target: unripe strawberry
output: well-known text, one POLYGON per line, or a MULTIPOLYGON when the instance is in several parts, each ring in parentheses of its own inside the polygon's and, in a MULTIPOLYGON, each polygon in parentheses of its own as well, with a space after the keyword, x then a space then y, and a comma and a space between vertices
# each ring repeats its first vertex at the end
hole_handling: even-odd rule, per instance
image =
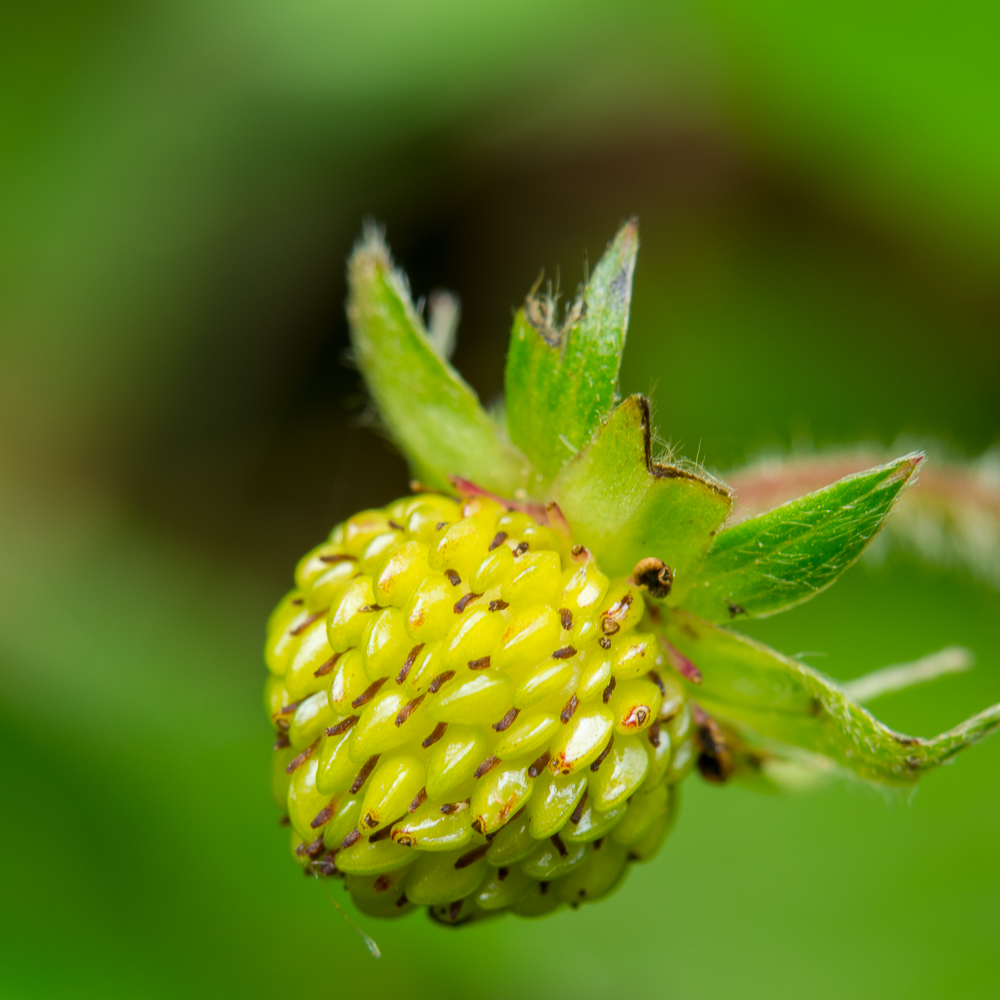
MULTIPOLYGON (((286 800, 298 860, 319 874, 344 873, 345 885, 365 912, 392 915, 425 905, 437 919, 453 922, 511 909, 527 916, 598 897, 615 885, 627 864, 629 845, 643 841, 669 811, 669 788, 686 772, 669 767, 676 755, 668 727, 687 706, 683 690, 654 635, 643 630, 644 591, 630 579, 610 581, 587 551, 573 546, 527 514, 479 498, 457 503, 444 496, 421 494, 353 517, 298 565, 296 590, 282 600, 269 623, 265 703, 278 734, 276 758, 288 773, 286 800), (303 613, 322 591, 330 605, 303 613), (623 837, 605 842, 621 826, 623 837)), ((691 735, 678 731, 677 747, 691 735)))
POLYGON ((693 464, 655 461, 649 403, 642 395, 618 400, 617 378, 626 332, 638 233, 634 220, 623 227, 560 324, 554 298, 530 295, 515 316, 505 374, 505 406, 488 414, 442 353, 449 332, 426 326, 379 233, 368 232, 349 261, 349 310, 354 356, 386 426, 425 488, 384 508, 356 513, 297 563, 293 586, 267 621, 265 708, 276 730, 270 785, 291 826, 293 856, 311 876, 340 879, 363 913, 390 918, 422 906, 442 924, 466 923, 508 911, 530 918, 599 898, 619 885, 630 864, 654 857, 676 818, 679 783, 696 767, 708 781, 740 780, 763 788, 803 787, 839 770, 875 783, 904 786, 1000 727, 1000 705, 931 740, 903 736, 883 726, 855 700, 927 679, 932 658, 845 686, 733 630, 737 619, 773 614, 812 598, 858 558, 923 458, 911 454, 740 522, 731 489, 693 464))

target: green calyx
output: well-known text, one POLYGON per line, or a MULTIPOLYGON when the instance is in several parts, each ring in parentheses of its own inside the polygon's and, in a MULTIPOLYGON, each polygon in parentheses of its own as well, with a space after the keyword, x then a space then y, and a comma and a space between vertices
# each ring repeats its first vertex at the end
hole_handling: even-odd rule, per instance
POLYGON ((625 343, 638 241, 636 220, 623 225, 572 304, 559 316, 555 297, 530 294, 514 317, 505 375, 506 407, 491 415, 439 351, 378 231, 368 229, 349 261, 349 316, 356 359, 385 424, 421 483, 448 492, 484 491, 540 515, 548 503, 550 519, 563 519, 609 575, 635 574, 662 612, 661 634, 692 694, 729 737, 737 770, 750 780, 835 768, 881 784, 904 784, 1000 728, 1000 705, 931 741, 892 733, 852 699, 848 691, 820 673, 721 626, 786 610, 828 587, 861 556, 925 457, 917 452, 844 479, 750 519, 733 524, 734 493, 729 487, 692 463, 659 462, 653 454, 649 402, 642 396, 618 397, 618 376, 625 343))

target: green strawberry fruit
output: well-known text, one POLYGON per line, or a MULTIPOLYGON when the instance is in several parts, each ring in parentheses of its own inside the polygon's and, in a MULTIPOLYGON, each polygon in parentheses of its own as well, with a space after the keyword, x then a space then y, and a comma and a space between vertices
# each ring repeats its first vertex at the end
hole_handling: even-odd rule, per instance
POLYGON ((834 582, 871 540, 924 457, 910 454, 737 524, 731 489, 693 464, 655 462, 648 402, 641 396, 618 400, 617 379, 627 326, 638 230, 632 221, 622 229, 561 321, 552 298, 529 297, 515 318, 506 366, 506 410, 489 415, 442 355, 454 331, 436 314, 427 329, 378 232, 368 232, 349 262, 350 316, 355 355, 384 421, 418 478, 414 495, 351 517, 297 564, 294 589, 277 606, 267 626, 265 706, 277 732, 271 784, 291 826, 293 855, 310 875, 340 879, 360 910, 373 916, 396 917, 420 906, 444 924, 464 923, 505 912, 535 917, 599 898, 619 885, 629 863, 654 857, 676 815, 678 783, 696 766, 705 780, 780 788, 801 787, 836 773, 902 787, 1000 727, 1000 705, 929 741, 891 732, 857 703, 863 693, 928 679, 928 667, 851 689, 728 628, 740 618, 773 614, 800 603, 834 582))
POLYGON ((281 603, 270 621, 265 657, 272 672, 265 699, 278 734, 276 795, 287 805, 296 859, 318 872, 342 873, 359 909, 378 915, 401 914, 414 904, 449 922, 508 909, 528 914, 600 897, 618 883, 629 859, 649 858, 665 837, 674 807, 676 784, 694 764, 692 716, 681 680, 645 619, 660 612, 646 604, 649 589, 665 591, 663 564, 641 562, 629 578, 611 580, 584 546, 575 544, 555 504, 535 517, 483 495, 457 499, 426 492, 351 518, 299 562, 295 588, 281 603))

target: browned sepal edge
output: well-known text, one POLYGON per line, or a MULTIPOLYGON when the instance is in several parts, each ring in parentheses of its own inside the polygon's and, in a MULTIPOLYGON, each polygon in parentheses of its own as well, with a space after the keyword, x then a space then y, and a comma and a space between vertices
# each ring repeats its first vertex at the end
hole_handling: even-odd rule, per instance
POLYGON ((636 586, 646 588, 651 597, 661 600, 668 596, 672 586, 674 575, 672 569, 656 557, 647 557, 638 561, 633 569, 632 580, 636 586))
POLYGON ((402 726, 407 720, 414 710, 421 704, 425 697, 425 694, 421 694, 406 704, 399 712, 396 717, 395 723, 397 727, 402 726))
POLYGON ((590 770, 596 773, 599 769, 604 760, 612 749, 614 742, 614 734, 612 734, 605 748, 600 754, 590 765, 590 770))
POLYGON ((421 745, 425 750, 442 738, 447 728, 447 723, 439 722, 431 733, 422 741, 421 745))
POLYGON ((462 581, 460 575, 453 569, 448 569, 444 570, 444 574, 451 584, 453 586, 460 586, 462 581))
POLYGON ((361 832, 355 827, 346 835, 340 846, 343 849, 348 849, 361 839, 361 832))
POLYGON ((345 561, 356 561, 356 557, 348 554, 327 554, 325 555, 320 555, 319 558, 323 563, 333 564, 345 561))
POLYGON ((356 794, 360 790, 376 765, 380 756, 379 754, 375 754, 368 759, 359 771, 350 788, 350 794, 356 794))
POLYGON ((482 844, 459 857, 454 864, 455 869, 462 869, 474 863, 484 857, 489 849, 490 844, 482 844))
POLYGON ((552 659, 562 660, 571 658, 577 654, 577 650, 571 646, 567 646, 555 650, 552 654, 552 659))
POLYGON ((309 759, 318 746, 319 741, 318 739, 303 750, 287 764, 285 770, 287 774, 292 774, 295 770, 309 759))
POLYGON ((452 815, 462 811, 470 806, 470 799, 465 799, 457 801, 443 804, 440 808, 440 812, 445 815, 452 815))
POLYGON ((494 537, 489 546, 488 551, 492 552, 506 541, 507 537, 507 533, 504 531, 499 531, 494 537))
POLYGON ((415 796, 408 808, 408 812, 412 814, 426 801, 427 797, 426 787, 422 787, 415 796))
POLYGON ((685 479, 701 483, 707 486, 719 495, 732 499, 732 491, 728 486, 701 470, 697 472, 678 466, 655 462, 652 458, 652 438, 650 412, 650 405, 647 397, 641 394, 635 394, 629 398, 635 402, 641 413, 641 426, 644 437, 644 458, 647 471, 656 478, 685 479))
POLYGON ((571 823, 577 825, 582 818, 588 796, 588 790, 585 789, 580 799, 576 805, 570 818, 571 823))
POLYGON ((382 677, 373 682, 356 698, 351 703, 353 708, 359 708, 371 701, 385 683, 387 678, 382 677))
POLYGON ((573 625, 573 618, 571 610, 567 608, 561 608, 559 611, 560 622, 563 629, 568 631, 572 629, 573 625))
POLYGON ((519 709, 512 707, 499 721, 493 724, 492 728, 497 732, 502 732, 509 728, 516 719, 519 714, 519 709))
POLYGON ((490 754, 476 769, 473 776, 477 779, 480 779, 487 773, 500 763, 500 758, 494 754, 490 754))
POLYGON ((647 674, 647 676, 658 688, 661 694, 665 696, 666 690, 662 679, 658 672, 651 669, 647 674))
POLYGON ((565 724, 569 722, 578 707, 578 699, 576 694, 573 694, 564 707, 560 715, 561 722, 565 724))
POLYGON ((279 732, 276 737, 273 747, 276 751, 290 747, 290 741, 286 732, 279 732))
POLYGON ((661 727, 659 721, 654 721, 648 730, 648 738, 650 743, 654 748, 658 748, 660 744, 661 727))
POLYGON ((551 758, 550 752, 546 750, 531 764, 528 770, 528 777, 535 778, 543 772, 548 763, 551 758))
POLYGON ((488 606, 490 611, 493 612, 506 609, 510 605, 505 601, 498 599, 490 602, 488 606))
POLYGON ((561 858, 562 857, 567 857, 568 852, 560 836, 556 833, 551 836, 550 839, 553 844, 556 848, 561 858))
POLYGON ((424 643, 420 643, 411 649, 399 673, 396 678, 396 683, 401 685, 406 679, 415 662, 417 657, 424 647, 424 643))
POLYGON ((489 655, 468 661, 468 665, 469 669, 476 671, 490 668, 490 657, 489 655))
POLYGON ((341 735, 351 729, 359 720, 359 716, 351 716, 332 726, 325 729, 325 735, 333 737, 341 735))
POLYGON ((529 550, 530 544, 526 541, 521 541, 513 551, 514 558, 517 558, 529 550))

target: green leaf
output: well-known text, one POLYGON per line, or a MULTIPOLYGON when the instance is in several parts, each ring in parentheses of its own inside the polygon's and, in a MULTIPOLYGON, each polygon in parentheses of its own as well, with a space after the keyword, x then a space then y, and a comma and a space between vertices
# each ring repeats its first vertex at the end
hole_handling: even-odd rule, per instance
POLYGON ((704 710, 722 722, 748 728, 752 733, 829 759, 860 778, 877 783, 903 785, 915 782, 923 773, 941 765, 961 751, 993 734, 1000 726, 1000 705, 996 705, 931 740, 908 736, 891 731, 850 698, 846 691, 821 673, 762 644, 686 612, 672 610, 662 628, 665 637, 700 670, 702 679, 698 685, 685 682, 691 695, 704 710))
POLYGON ((407 456, 415 476, 429 486, 451 492, 448 475, 459 475, 507 497, 525 484, 528 463, 504 437, 499 428, 481 406, 474 392, 435 350, 411 299, 405 274, 395 269, 381 234, 370 228, 352 254, 348 268, 349 296, 348 312, 355 357, 391 435, 407 456))
POLYGON ((725 519, 732 503, 727 487, 701 474, 678 466, 652 462, 649 405, 643 396, 635 395, 622 402, 603 426, 593 443, 565 467, 553 484, 552 493, 571 526, 575 537, 593 551, 603 569, 612 575, 627 575, 641 558, 656 556, 680 575, 699 560, 711 541, 711 535, 725 519))
POLYGON ((586 445, 615 404, 620 364, 626 338, 634 267, 638 245, 637 221, 633 219, 623 226, 599 262, 580 297, 569 310, 564 325, 556 327, 555 300, 531 295, 515 316, 504 378, 511 440, 526 453, 544 479, 551 479, 570 458, 586 445))
POLYGON ((689 577, 677 579, 669 602, 717 623, 744 614, 751 617, 767 616, 807 600, 830 585, 856 560, 882 524, 896 498, 924 457, 912 454, 863 473, 849 476, 830 486, 720 532, 700 564, 689 577))

